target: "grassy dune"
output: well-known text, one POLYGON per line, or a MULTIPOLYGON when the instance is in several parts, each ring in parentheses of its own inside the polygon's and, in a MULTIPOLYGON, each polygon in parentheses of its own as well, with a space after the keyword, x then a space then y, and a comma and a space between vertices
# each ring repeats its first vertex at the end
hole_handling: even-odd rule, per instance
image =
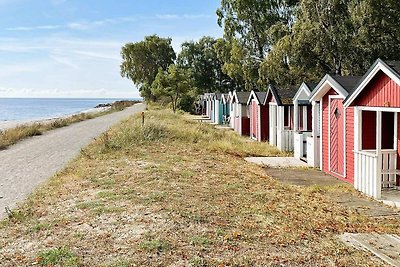
MULTIPOLYGON (((278 151, 268 145, 252 142, 229 131, 216 130, 212 126, 187 120, 183 115, 175 115, 165 110, 146 112, 146 124, 142 128, 140 116, 130 118, 100 137, 81 153, 78 158, 30 197, 19 210, 13 211, 9 218, 0 224, 0 262, 5 266, 24 266, 34 263, 40 266, 187 266, 384 266, 381 262, 373 260, 369 255, 345 246, 337 240, 337 234, 345 232, 361 232, 400 233, 400 220, 390 217, 373 219, 332 202, 324 194, 325 188, 304 188, 283 185, 266 176, 262 168, 244 162, 241 157, 251 155, 281 155, 278 151)), ((353 190, 347 187, 334 190, 353 190)))
POLYGON ((28 137, 40 135, 47 131, 67 126, 74 123, 90 119, 108 114, 112 112, 123 110, 123 109, 136 103, 136 101, 117 101, 111 105, 109 110, 99 112, 95 113, 82 113, 70 116, 71 117, 61 118, 57 119, 48 123, 36 123, 23 125, 3 131, 0 131, 0 150, 5 149, 21 140, 28 138, 28 137))

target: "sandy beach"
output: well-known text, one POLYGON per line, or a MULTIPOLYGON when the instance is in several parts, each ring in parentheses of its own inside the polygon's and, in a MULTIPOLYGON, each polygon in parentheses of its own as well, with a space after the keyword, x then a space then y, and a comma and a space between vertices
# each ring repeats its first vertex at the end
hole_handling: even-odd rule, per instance
POLYGON ((86 113, 96 113, 108 110, 111 107, 101 107, 97 108, 93 108, 72 114, 63 116, 49 118, 37 120, 30 120, 10 121, 0 121, 0 131, 2 131, 22 125, 28 125, 36 123, 42 123, 47 124, 45 123, 50 123, 58 119, 62 119, 70 117, 74 115, 86 113))

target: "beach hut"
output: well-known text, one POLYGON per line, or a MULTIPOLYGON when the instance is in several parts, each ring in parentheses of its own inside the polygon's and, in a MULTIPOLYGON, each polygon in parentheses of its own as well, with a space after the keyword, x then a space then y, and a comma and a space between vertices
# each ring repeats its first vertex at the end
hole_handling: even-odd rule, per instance
POLYGON ((235 111, 234 113, 234 106, 235 106, 233 102, 233 91, 230 91, 228 94, 228 98, 229 104, 228 104, 230 111, 229 110, 230 115, 229 124, 230 128, 234 129, 235 116, 234 115, 235 111))
POLYGON ((311 104, 309 100, 311 95, 312 90, 315 88, 316 84, 312 84, 303 82, 296 93, 293 99, 294 111, 294 149, 294 157, 306 161, 307 149, 307 137, 311 136, 312 124, 312 108, 311 104))
POLYGON ((313 120, 312 130, 312 137, 307 137, 307 155, 308 163, 313 166, 320 166, 321 170, 338 178, 345 180, 347 176, 345 150, 351 149, 348 143, 351 138, 346 130, 354 124, 353 119, 348 116, 343 106, 343 101, 358 82, 361 77, 355 76, 336 76, 326 75, 316 87, 311 96, 313 120))
POLYGON ((222 109, 223 120, 223 124, 227 124, 229 127, 230 123, 230 114, 231 108, 230 99, 230 95, 228 94, 222 94, 221 99, 223 108, 222 109))
POLYGON ((195 110, 196 114, 204 116, 206 116, 206 104, 205 95, 199 95, 195 103, 195 110))
POLYGON ((213 93, 209 93, 207 97, 208 112, 208 116, 212 124, 213 123, 215 122, 215 94, 213 93))
POLYGON ((222 94, 220 93, 215 93, 213 97, 214 103, 214 122, 217 124, 221 125, 223 122, 223 111, 222 94))
POLYGON ((248 136, 250 132, 250 121, 247 103, 248 97, 249 99, 250 92, 239 92, 235 91, 234 90, 231 101, 233 106, 232 120, 233 119, 235 120, 234 125, 234 130, 239 134, 248 136))
MULTIPOLYGON (((332 138, 323 148, 331 150, 329 158, 324 157, 322 166, 325 172, 332 172, 339 169, 339 174, 343 174, 344 179, 354 183, 355 188, 370 196, 379 199, 390 191, 393 197, 393 190, 400 190, 400 184, 398 162, 400 155, 398 147, 400 142, 400 126, 399 122, 400 102, 400 62, 385 62, 378 59, 372 66, 355 88, 346 96, 343 106, 345 110, 344 141, 338 141, 345 144, 344 157, 344 163, 333 154, 337 142, 332 138), (338 166, 343 164, 345 166, 343 172, 338 166)), ((337 116, 336 107, 334 103, 330 108, 334 115, 337 116)), ((398 191, 397 199, 400 200, 400 191, 398 191)), ((331 127, 336 125, 331 123, 331 127)))
POLYGON ((294 122, 293 118, 294 112, 293 98, 299 88, 293 87, 277 87, 270 84, 267 94, 264 101, 264 105, 267 105, 269 108, 269 143, 275 146, 282 151, 293 151, 293 144, 294 132, 293 130, 294 126, 294 122))
POLYGON ((262 141, 268 141, 269 135, 269 106, 264 104, 266 96, 267 96, 267 92, 257 92, 253 90, 250 94, 247 103, 249 107, 250 115, 250 136, 253 140, 262 141))

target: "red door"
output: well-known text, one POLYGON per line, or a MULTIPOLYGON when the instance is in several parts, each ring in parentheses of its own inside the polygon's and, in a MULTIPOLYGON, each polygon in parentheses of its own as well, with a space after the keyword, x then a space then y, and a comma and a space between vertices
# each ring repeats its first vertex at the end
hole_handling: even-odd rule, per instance
POLYGON ((337 174, 344 175, 344 117, 343 102, 342 104, 343 99, 331 99, 330 102, 330 163, 330 170, 337 174))
POLYGON ((251 137, 255 139, 259 139, 257 137, 257 132, 258 110, 258 106, 256 102, 254 101, 252 101, 251 112, 251 137))

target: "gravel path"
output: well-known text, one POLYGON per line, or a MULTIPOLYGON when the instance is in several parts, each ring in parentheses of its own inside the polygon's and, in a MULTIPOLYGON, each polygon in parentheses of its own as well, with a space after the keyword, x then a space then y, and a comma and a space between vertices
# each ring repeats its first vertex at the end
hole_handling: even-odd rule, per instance
POLYGON ((67 163, 77 156, 82 148, 88 145, 93 139, 109 129, 112 125, 123 119, 128 117, 133 114, 143 111, 145 108, 145 104, 137 104, 122 111, 99 117, 89 120, 73 124, 69 126, 50 131, 40 136, 33 137, 20 142, 6 150, 0 151, 0 219, 5 218, 5 207, 15 208, 18 202, 23 200, 41 183, 46 180, 65 167, 67 163))

